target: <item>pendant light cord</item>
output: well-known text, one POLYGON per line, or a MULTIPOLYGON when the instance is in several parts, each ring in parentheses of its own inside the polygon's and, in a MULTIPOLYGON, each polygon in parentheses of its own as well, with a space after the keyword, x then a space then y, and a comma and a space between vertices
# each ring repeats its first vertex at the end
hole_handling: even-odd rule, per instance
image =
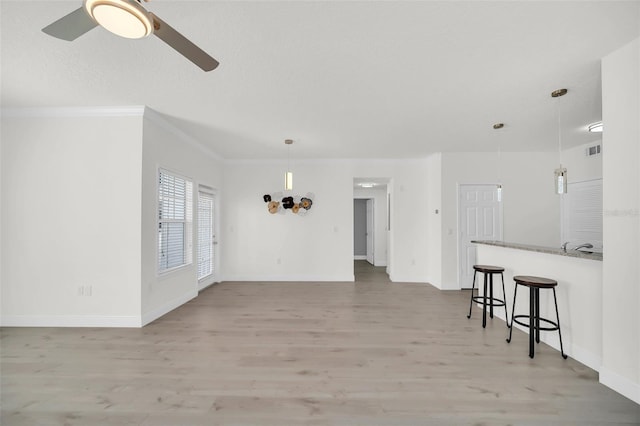
POLYGON ((560 168, 562 168, 562 135, 561 118, 560 97, 558 97, 557 102, 557 112, 558 134, 558 140, 559 152, 560 168))

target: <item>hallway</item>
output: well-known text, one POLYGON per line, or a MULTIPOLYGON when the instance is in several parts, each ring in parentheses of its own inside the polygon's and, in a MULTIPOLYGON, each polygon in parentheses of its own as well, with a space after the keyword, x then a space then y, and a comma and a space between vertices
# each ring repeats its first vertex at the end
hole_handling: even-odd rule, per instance
POLYGON ((390 282, 389 276, 386 272, 386 267, 382 266, 378 267, 371 265, 368 261, 364 260, 354 260, 354 273, 356 282, 376 282, 380 283, 385 282, 390 282))

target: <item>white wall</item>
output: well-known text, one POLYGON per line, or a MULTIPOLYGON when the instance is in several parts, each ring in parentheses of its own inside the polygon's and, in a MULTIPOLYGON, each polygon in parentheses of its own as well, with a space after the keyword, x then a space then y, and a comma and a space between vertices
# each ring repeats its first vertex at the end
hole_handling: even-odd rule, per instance
POLYGON ((225 242, 223 260, 225 280, 255 280, 259 281, 280 280, 326 280, 353 281, 353 178, 364 176, 391 178, 389 189, 392 193, 391 225, 389 245, 389 271, 392 281, 426 282, 426 221, 422 213, 426 207, 426 171, 424 161, 359 161, 355 160, 311 161, 291 160, 294 175, 294 192, 303 195, 310 191, 315 194, 313 207, 306 216, 299 217, 291 213, 271 215, 262 199, 263 194, 282 190, 286 162, 228 161, 225 165, 225 204, 223 212, 225 242))
POLYGON ((427 280, 433 285, 442 289, 442 240, 443 236, 442 231, 442 154, 437 153, 430 156, 426 159, 427 208, 424 214, 427 221, 427 280))
MULTIPOLYGON (((194 252, 194 262, 190 265, 163 275, 157 275, 157 175, 159 167, 178 173, 192 180, 195 194, 200 184, 213 188, 220 197, 223 182, 222 177, 222 167, 218 158, 212 153, 204 149, 195 141, 167 122, 155 112, 147 108, 145 112, 143 127, 142 184, 141 236, 142 256, 141 282, 142 292, 142 322, 146 324, 184 303, 197 295, 198 290, 197 269, 197 257, 194 252)), ((196 207, 197 199, 194 193, 194 221, 193 225, 194 239, 194 251, 197 232, 196 207)))
POLYGON ((603 137, 605 149, 603 153, 604 262, 603 267, 603 363, 600 373, 600 381, 640 404, 640 174, 640 38, 605 57, 602 62, 603 94, 603 122, 605 126, 603 137))
POLYGON ((285 164, 257 162, 228 162, 225 166, 225 201, 223 209, 223 233, 225 237, 223 260, 224 279, 232 281, 254 280, 259 281, 287 280, 320 281, 328 280, 353 281, 353 215, 352 178, 346 168, 334 163, 311 163, 292 167, 294 175, 294 194, 305 195, 310 191, 314 194, 312 207, 304 217, 285 210, 284 214, 270 214, 262 197, 277 191, 283 191, 285 164))
POLYGON ((585 151, 588 147, 603 143, 601 138, 595 137, 593 142, 568 149, 562 151, 562 166, 567 168, 567 177, 569 183, 580 182, 602 178, 602 167, 604 151, 604 146, 602 146, 602 154, 591 156, 585 156, 585 151))
POLYGON ((1 141, 2 149, 2 326, 140 326, 140 169, 142 154, 142 109, 83 110, 57 109, 3 111, 1 141))
POLYGON ((386 186, 379 188, 354 188, 354 193, 353 195, 355 199, 374 199, 374 266, 387 266, 388 249, 387 244, 388 237, 387 232, 387 190, 386 186))
POLYGON ((459 289, 457 264, 458 246, 457 192, 459 184, 494 184, 501 180, 503 188, 503 241, 546 246, 556 246, 560 244, 560 200, 553 190, 553 171, 557 166, 558 157, 556 153, 536 152, 520 153, 502 152, 499 170, 497 153, 441 153, 442 187, 441 225, 442 233, 442 280, 440 284, 434 283, 440 289, 459 289))

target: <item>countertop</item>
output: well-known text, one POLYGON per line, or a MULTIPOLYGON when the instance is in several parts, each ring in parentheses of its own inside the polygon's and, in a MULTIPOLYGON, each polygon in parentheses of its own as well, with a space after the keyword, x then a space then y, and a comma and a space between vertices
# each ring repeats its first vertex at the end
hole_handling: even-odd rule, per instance
POLYGON ((550 254, 558 255, 577 258, 601 261, 603 260, 603 253, 591 253, 572 250, 568 250, 566 251, 561 248, 548 247, 531 245, 498 241, 487 241, 473 240, 472 243, 515 249, 550 254))

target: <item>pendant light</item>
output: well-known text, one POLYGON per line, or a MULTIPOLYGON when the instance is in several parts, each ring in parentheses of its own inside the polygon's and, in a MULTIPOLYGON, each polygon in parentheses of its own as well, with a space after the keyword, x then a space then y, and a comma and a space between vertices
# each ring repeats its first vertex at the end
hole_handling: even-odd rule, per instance
MULTIPOLYGON (((562 131, 561 124, 561 116, 560 111, 559 100, 557 107, 558 114, 558 138, 559 156, 560 164, 559 168, 555 169, 554 174, 554 185, 556 194, 560 194, 561 195, 567 193, 567 169, 562 167, 562 139, 561 135, 562 131)), ((563 96, 567 93, 567 89, 559 89, 552 92, 551 95, 554 98, 558 98, 563 96)))
POLYGON ((285 139, 285 143, 287 146, 288 153, 287 170, 285 174, 285 190, 288 191, 292 191, 293 189, 293 174, 290 170, 290 147, 293 143, 293 140, 289 139, 285 139))
MULTIPOLYGON (((498 135, 498 173, 497 196, 497 201, 500 202, 502 201, 502 195, 501 172, 501 147, 500 138, 498 135)), ((493 129, 496 130, 502 129, 504 127, 504 123, 497 123, 493 125, 493 129)))

